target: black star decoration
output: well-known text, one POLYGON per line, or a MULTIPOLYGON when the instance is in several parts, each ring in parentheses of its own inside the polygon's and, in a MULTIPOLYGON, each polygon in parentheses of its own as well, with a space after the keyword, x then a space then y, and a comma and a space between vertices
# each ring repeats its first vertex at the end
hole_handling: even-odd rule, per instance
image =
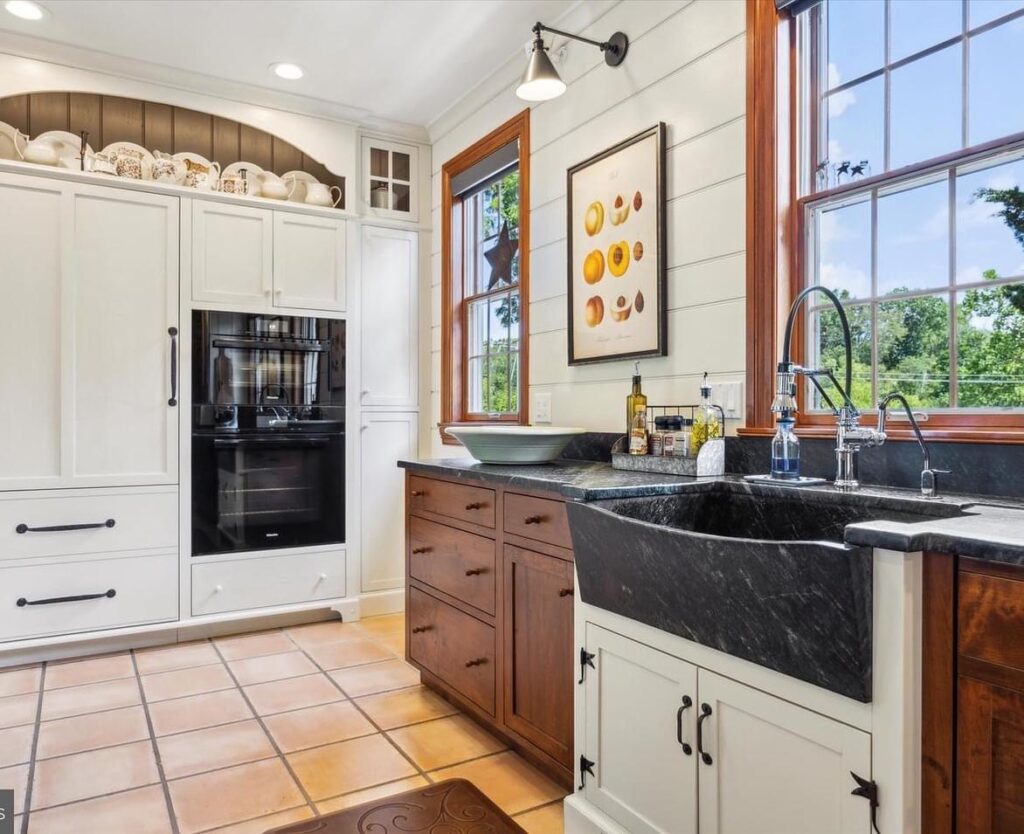
POLYGON ((491 267, 491 273, 488 285, 488 290, 494 289, 502 280, 511 285, 512 281, 512 266, 518 247, 518 241, 510 238, 507 221, 502 226, 497 242, 494 247, 483 253, 491 267))

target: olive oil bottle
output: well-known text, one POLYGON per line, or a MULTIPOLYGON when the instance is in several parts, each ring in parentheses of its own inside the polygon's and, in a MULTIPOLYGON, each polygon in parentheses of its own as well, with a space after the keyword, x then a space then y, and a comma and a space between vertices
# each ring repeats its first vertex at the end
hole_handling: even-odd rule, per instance
POLYGON ((641 376, 639 370, 639 365, 638 361, 635 365, 634 374, 632 378, 632 392, 627 396, 626 405, 626 434, 629 436, 633 427, 635 415, 638 408, 642 409, 645 413, 646 419, 647 399, 641 388, 641 376))

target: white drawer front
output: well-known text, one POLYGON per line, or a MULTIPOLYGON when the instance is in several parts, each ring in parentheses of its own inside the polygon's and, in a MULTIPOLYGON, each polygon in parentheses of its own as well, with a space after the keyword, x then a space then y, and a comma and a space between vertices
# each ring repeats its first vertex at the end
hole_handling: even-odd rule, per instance
POLYGON ((0 641, 86 631, 178 619, 178 556, 174 552, 157 555, 138 555, 45 565, 22 566, 0 569, 0 641), (94 599, 33 604, 41 601, 104 594, 94 599), (114 591, 114 596, 105 596, 110 591, 114 591))
POLYGON ((192 563, 192 616, 300 603, 310 601, 343 597, 345 593, 345 551, 323 552, 251 558, 220 562, 192 563))
POLYGON ((0 560, 114 552, 178 547, 178 496, 175 488, 159 490, 122 490, 56 491, 12 494, 0 498, 0 560), (102 525, 85 529, 41 531, 37 528, 73 527, 78 525, 102 525))

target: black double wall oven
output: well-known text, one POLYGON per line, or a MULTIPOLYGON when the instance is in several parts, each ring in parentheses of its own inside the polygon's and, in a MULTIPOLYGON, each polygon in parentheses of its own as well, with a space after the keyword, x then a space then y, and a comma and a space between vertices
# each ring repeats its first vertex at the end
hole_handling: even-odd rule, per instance
POLYGON ((345 539, 345 322, 320 318, 207 311, 195 311, 193 317, 192 553, 196 556, 241 551, 342 543, 345 539))

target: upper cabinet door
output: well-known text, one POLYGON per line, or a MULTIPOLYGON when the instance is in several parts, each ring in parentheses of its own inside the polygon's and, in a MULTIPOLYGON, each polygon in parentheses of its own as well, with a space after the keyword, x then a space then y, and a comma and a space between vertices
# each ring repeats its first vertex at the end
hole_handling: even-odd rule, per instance
POLYGON ((254 309, 270 307, 273 288, 273 211, 196 199, 193 203, 192 255, 192 292, 193 300, 254 309))
POLYGON ((362 230, 361 349, 361 405, 365 407, 383 407, 393 409, 415 409, 418 404, 418 234, 412 231, 364 226, 362 230))
POLYGON ((795 834, 870 834, 870 802, 850 794, 857 786, 850 773, 871 779, 871 739, 870 734, 703 669, 699 671, 699 701, 696 714, 706 713, 702 733, 703 749, 711 761, 699 763, 700 834, 748 834, 755 831, 795 834))
MULTIPOLYGON (((586 800, 604 812, 631 834, 697 834, 697 776, 695 731, 697 692, 697 670, 696 666, 587 622, 585 649, 593 655, 594 668, 585 669, 585 738, 576 745, 593 764, 593 775, 586 775, 584 793, 586 800)), ((744 833, 767 831, 775 829, 754 827, 744 833)))
POLYGON ((66 438, 71 444, 71 474, 76 485, 176 483, 177 478, 178 380, 171 377, 177 371, 179 199, 107 188, 77 186, 73 196, 73 234, 71 267, 74 286, 68 332, 73 354, 73 388, 67 392, 74 411, 73 430, 66 438))
POLYGON ((70 349, 62 313, 67 257, 64 244, 69 225, 64 219, 66 184, 54 180, 0 174, 0 257, 2 261, 0 287, 6 313, 0 332, 0 353, 5 357, 0 366, 0 428, 0 489, 41 488, 59 485, 62 469, 62 351, 70 349))
POLYGON ((364 207, 368 215, 414 222, 418 220, 418 150, 416 146, 395 143, 370 137, 363 137, 363 191, 364 207))
POLYGON ((342 220, 282 212, 274 212, 274 306, 315 310, 344 311, 346 307, 346 222, 342 220))

